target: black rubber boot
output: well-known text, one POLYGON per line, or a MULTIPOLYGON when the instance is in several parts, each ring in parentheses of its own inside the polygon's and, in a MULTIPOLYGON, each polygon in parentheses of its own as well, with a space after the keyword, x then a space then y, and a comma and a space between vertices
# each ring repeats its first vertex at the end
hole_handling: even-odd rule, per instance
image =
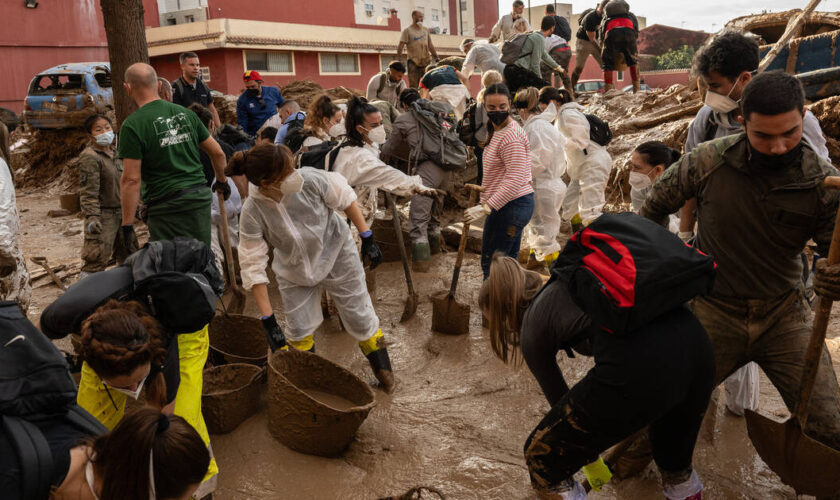
POLYGON ((371 366, 375 376, 379 381, 384 391, 390 394, 393 390, 395 385, 395 381, 388 353, 386 348, 379 348, 366 356, 371 366))

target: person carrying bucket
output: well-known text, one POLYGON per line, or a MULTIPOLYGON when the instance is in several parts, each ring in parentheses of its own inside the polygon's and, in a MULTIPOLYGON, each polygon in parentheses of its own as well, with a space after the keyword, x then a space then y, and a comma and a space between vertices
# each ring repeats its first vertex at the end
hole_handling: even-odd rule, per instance
POLYGON ((362 240, 361 253, 373 269, 382 261, 382 255, 356 201, 356 194, 341 174, 304 167, 295 171, 291 152, 284 146, 258 146, 249 151, 236 153, 227 167, 233 175, 245 175, 251 184, 241 215, 239 260, 244 287, 252 291, 273 349, 293 347, 300 350, 315 351, 314 332, 322 322, 321 290, 325 289, 332 297, 347 332, 356 339, 386 393, 393 390, 394 378, 382 331, 367 290, 362 262, 348 225, 336 212, 343 211, 357 228, 362 240), (287 326, 284 334, 278 325, 268 296, 266 267, 269 259, 269 245, 274 248, 272 266, 283 301, 287 326))
POLYGON ((494 84, 484 90, 484 106, 492 126, 491 137, 483 152, 483 168, 482 191, 479 204, 467 209, 464 214, 464 223, 473 224, 487 217, 483 229, 481 257, 481 266, 485 280, 489 274, 492 256, 497 251, 512 257, 518 256, 523 229, 529 222, 534 210, 534 200, 528 137, 525 132, 511 117, 511 95, 505 84, 494 84))
POLYGON ((611 473, 598 454, 650 424, 654 456, 662 474, 664 495, 668 500, 700 499, 702 486, 691 465, 694 446, 713 386, 714 359, 708 336, 696 318, 685 307, 678 307, 662 314, 648 324, 625 334, 617 334, 595 326, 594 320, 577 305, 569 286, 561 279, 553 279, 544 286, 540 274, 523 269, 513 258, 495 255, 489 276, 480 289, 479 304, 489 323, 490 342, 495 355, 506 363, 519 363, 523 358, 539 384, 551 408, 526 441, 524 451, 533 486, 541 499, 585 499, 587 495, 582 484, 572 477, 582 467, 590 485, 597 490, 610 479, 611 473), (595 365, 579 383, 569 389, 555 358, 560 350, 594 356, 595 365))

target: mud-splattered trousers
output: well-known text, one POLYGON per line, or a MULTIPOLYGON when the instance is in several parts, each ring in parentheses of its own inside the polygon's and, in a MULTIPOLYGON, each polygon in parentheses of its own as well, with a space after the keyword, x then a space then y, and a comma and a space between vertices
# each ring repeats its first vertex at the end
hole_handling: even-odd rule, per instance
MULTIPOLYGON (((803 362, 812 327, 812 314, 811 309, 801 292, 795 290, 776 300, 745 300, 727 299, 709 296, 695 299, 693 305, 694 312, 707 331, 713 344, 717 370, 715 384, 719 384, 739 368, 751 361, 756 362, 777 389, 789 410, 793 411, 799 396, 803 362)), ((808 435, 840 451, 840 391, 828 350, 824 347, 809 407, 809 416, 804 430, 808 435)))
POLYGON ((483 229, 481 257, 481 265, 485 279, 489 276, 490 266, 494 252, 499 252, 514 259, 518 258, 523 230, 530 220, 534 210, 534 196, 532 192, 506 203, 499 211, 492 209, 490 214, 486 217, 483 229))
POLYGON ((649 424, 654 458, 663 473, 678 474, 690 469, 695 442, 714 384, 714 361, 711 343, 701 324, 686 308, 681 307, 664 314, 644 327, 622 335, 613 334, 594 328, 591 338, 595 365, 584 378, 563 396, 536 427, 525 443, 524 451, 533 486, 540 491, 552 490, 567 481, 583 466, 596 460, 599 454, 649 424))
POLYGON ((113 152, 109 150, 104 151, 88 147, 79 156, 80 202, 82 212, 85 216, 84 229, 84 241, 81 253, 83 262, 82 271, 89 273, 103 271, 113 255, 120 264, 128 255, 118 235, 122 221, 119 183, 122 170, 122 162, 114 158, 113 152), (88 225, 94 218, 98 218, 101 225, 101 231, 97 233, 88 232, 88 225))

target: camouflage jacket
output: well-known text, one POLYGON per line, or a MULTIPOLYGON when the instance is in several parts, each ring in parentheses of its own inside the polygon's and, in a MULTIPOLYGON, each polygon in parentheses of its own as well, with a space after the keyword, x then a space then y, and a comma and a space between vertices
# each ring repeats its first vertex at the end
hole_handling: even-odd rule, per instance
POLYGON ((92 147, 87 147, 80 155, 79 162, 80 201, 82 212, 85 216, 99 215, 101 208, 117 208, 121 207, 120 190, 120 180, 122 172, 121 160, 116 159, 114 153, 110 154, 96 150, 92 147))
POLYGON ((743 133, 703 143, 662 174, 654 184, 640 212, 643 216, 662 224, 689 199, 697 197, 698 234, 696 246, 714 257, 719 266, 712 295, 726 298, 749 299, 770 299, 779 297, 801 286, 802 266, 800 254, 810 238, 818 244, 820 254, 827 256, 840 196, 839 192, 823 188, 822 181, 827 176, 838 175, 838 171, 804 143, 801 164, 797 167, 775 171, 755 169, 747 164, 747 135, 743 133))

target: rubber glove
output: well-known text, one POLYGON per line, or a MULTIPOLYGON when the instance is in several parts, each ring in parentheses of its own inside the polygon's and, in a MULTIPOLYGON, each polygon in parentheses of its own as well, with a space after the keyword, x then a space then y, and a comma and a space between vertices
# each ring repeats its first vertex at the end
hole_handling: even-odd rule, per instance
POLYGON ((101 234, 102 228, 101 220, 99 216, 90 216, 87 218, 86 231, 88 234, 95 235, 101 234))
POLYGON ((363 258, 367 257, 369 260, 371 270, 375 269, 382 261, 382 254, 378 246, 375 242, 371 230, 368 230, 360 234, 362 242, 361 254, 363 258))
POLYGON ((274 314, 268 316, 264 316, 260 319, 265 332, 272 352, 278 349, 282 349, 287 348, 285 337, 278 323, 274 314))
POLYGON ((594 491, 600 491, 601 487, 609 482, 612 476, 611 471, 600 456, 596 461, 584 466, 582 469, 590 485, 594 491))
POLYGON ((464 224, 472 224, 482 220, 492 212, 489 206, 485 204, 479 204, 465 210, 464 215, 464 224))
POLYGON ((833 301, 840 301, 840 264, 829 265, 826 258, 821 258, 816 261, 814 276, 814 289, 817 295, 833 301))
POLYGON ((231 194, 231 187, 227 182, 223 183, 215 180, 211 188, 215 192, 220 192, 223 194, 224 200, 228 200, 231 194))
POLYGON ((693 231, 688 231, 684 232, 680 231, 679 233, 678 231, 678 237, 685 243, 687 243, 691 241, 694 237, 695 236, 693 231))
POLYGON ((553 252, 553 253, 546 255, 545 255, 543 260, 546 266, 550 268, 554 261, 558 258, 559 254, 559 252, 553 252))

